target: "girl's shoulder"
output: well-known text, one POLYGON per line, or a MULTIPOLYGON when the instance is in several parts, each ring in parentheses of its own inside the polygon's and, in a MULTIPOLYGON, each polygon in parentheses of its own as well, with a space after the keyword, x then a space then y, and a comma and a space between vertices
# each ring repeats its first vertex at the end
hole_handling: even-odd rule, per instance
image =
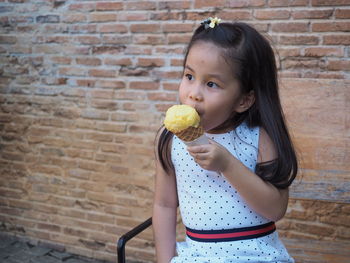
POLYGON ((247 122, 243 122, 233 130, 233 134, 234 134, 242 140, 247 143, 252 145, 256 147, 258 147, 259 139, 260 135, 260 131, 261 127, 257 126, 249 126, 247 122))

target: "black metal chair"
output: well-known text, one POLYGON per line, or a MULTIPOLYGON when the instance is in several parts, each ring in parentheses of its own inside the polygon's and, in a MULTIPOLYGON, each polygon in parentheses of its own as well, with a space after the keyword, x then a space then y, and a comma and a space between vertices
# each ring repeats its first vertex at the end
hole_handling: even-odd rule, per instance
POLYGON ((125 246, 128 241, 143 231, 147 228, 152 225, 152 217, 151 217, 128 232, 120 237, 117 242, 117 251, 118 263, 125 263, 125 246))

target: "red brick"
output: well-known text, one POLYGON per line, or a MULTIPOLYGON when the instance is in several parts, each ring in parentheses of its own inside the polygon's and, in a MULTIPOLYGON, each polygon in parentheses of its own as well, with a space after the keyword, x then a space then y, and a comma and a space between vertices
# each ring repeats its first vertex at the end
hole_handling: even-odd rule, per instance
POLYGON ((157 67, 164 66, 165 62, 164 63, 164 59, 156 58, 138 58, 138 60, 137 65, 143 67, 157 67))
POLYGON ((270 7, 285 7, 302 6, 308 6, 308 4, 309 0, 269 0, 268 4, 269 4, 270 7))
POLYGON ((51 57, 50 60, 55 63, 60 64, 70 64, 72 59, 68 57, 61 57, 55 56, 57 57, 51 57))
POLYGON ((61 67, 59 70, 59 74, 63 75, 74 76, 84 76, 86 72, 84 69, 76 67, 61 67))
POLYGON ((193 24, 186 23, 188 24, 182 23, 164 23, 163 26, 163 31, 164 33, 181 32, 192 32, 194 28, 194 24, 192 23, 193 24))
POLYGON ((292 15, 293 19, 328 19, 332 16, 333 12, 333 9, 328 9, 326 10, 296 10, 292 11, 292 15))
MULTIPOLYGON (((215 6, 216 7, 224 7, 226 3, 226 1, 224 0, 195 0, 194 7, 197 8, 210 8, 215 6)), ((235 2, 237 2, 236 0, 235 2)), ((231 5, 230 7, 232 7, 231 5)))
POLYGON ((168 34, 168 43, 171 44, 185 44, 189 43, 190 40, 192 36, 192 34, 181 33, 179 34, 168 34))
POLYGON ((163 83, 163 88, 166 90, 170 90, 177 91, 179 87, 179 83, 163 83))
MULTIPOLYGON (((132 13, 128 11, 129 12, 119 12, 118 15, 118 21, 144 21, 149 20, 149 14, 148 12, 144 12, 142 13, 138 11, 139 12, 132 13)), ((153 13, 152 11, 152 13, 151 16, 153 13)), ((153 20, 155 19, 150 19, 153 20)))
MULTIPOLYGON (((252 17, 253 10, 248 10, 235 9, 231 10, 225 10, 221 12, 220 13, 219 15, 221 19, 229 21, 242 20, 250 20, 252 17)), ((204 18, 205 20, 205 17, 204 18)))
POLYGON ((98 109, 114 111, 118 109, 118 105, 117 102, 115 102, 107 100, 96 99, 92 99, 91 103, 91 107, 96 108, 94 109, 98 109))
POLYGON ((127 45, 132 42, 132 38, 131 35, 121 34, 114 34, 112 35, 104 35, 102 38, 102 42, 105 44, 123 44, 127 45))
POLYGON ((92 54, 118 54, 122 51, 126 49, 126 47, 122 45, 114 45, 112 46, 106 45, 102 46, 94 46, 92 49, 92 54))
POLYGON ((130 58, 105 58, 104 60, 104 64, 107 65, 112 65, 127 66, 131 66, 132 64, 132 62, 130 58))
MULTIPOLYGON (((101 151, 103 152, 112 153, 116 153, 127 154, 128 150, 126 146, 118 144, 101 144, 101 151)), ((130 115, 135 113, 128 113, 130 115)))
POLYGON ((148 47, 134 45, 130 45, 126 48, 125 53, 127 55, 140 55, 138 54, 147 55, 151 55, 152 53, 152 49, 148 47))
POLYGON ((182 10, 185 9, 189 9, 191 6, 191 1, 160 1, 158 5, 158 9, 167 9, 171 10, 178 9, 182 10))
POLYGON ((93 11, 95 8, 95 3, 79 3, 75 4, 70 4, 68 8, 69 10, 73 10, 81 12, 84 11, 88 11, 86 12, 93 11))
MULTIPOLYGON (((96 162, 81 160, 79 160, 78 167, 84 170, 91 171, 100 171, 104 169, 104 165, 100 164, 96 162)), ((91 135, 87 138, 94 140, 104 142, 108 141, 112 141, 112 140, 111 136, 102 135, 100 134, 99 136, 93 135, 91 135)))
POLYGON ((254 17, 258 19, 265 20, 286 19, 289 19, 290 15, 290 11, 288 10, 256 10, 254 14, 254 17))
MULTIPOLYGON (((90 110, 86 110, 81 112, 81 117, 88 119, 101 120, 108 120, 109 115, 108 112, 104 111, 90 110)), ((86 137, 89 137, 91 135, 86 135, 86 137)), ((107 135, 106 138, 107 140, 107 135)))
MULTIPOLYGON (((120 90, 122 91, 118 91, 115 95, 115 99, 120 100, 139 100, 143 101, 145 99, 145 95, 142 93, 138 91, 130 91, 120 90)), ((132 81, 130 84, 130 88, 133 88, 131 87, 136 86, 136 89, 141 89, 144 82, 136 82, 134 85, 132 81)), ((148 81, 146 84, 146 86, 148 82, 149 83, 148 81)), ((153 83, 152 81, 151 83, 153 83)))
POLYGON ((93 44, 97 44, 101 43, 101 39, 99 37, 93 36, 79 36, 78 38, 77 36, 77 41, 82 44, 89 44, 87 45, 93 44))
POLYGON ((101 65, 101 59, 97 58, 90 58, 86 57, 82 57, 80 58, 76 58, 76 63, 79 64, 85 65, 96 66, 101 65))
POLYGON ((123 8, 123 3, 121 2, 97 2, 96 5, 96 10, 101 11, 115 11, 122 10, 123 8))
POLYGON ((98 69, 92 69, 88 71, 88 75, 90 76, 97 77, 115 77, 116 75, 116 71, 114 70, 98 69))
POLYGON ((134 33, 156 33, 160 32, 160 24, 133 24, 131 25, 130 26, 130 31, 134 33))
POLYGON ((336 9, 335 12, 335 18, 342 19, 346 19, 350 18, 350 9, 343 8, 341 9, 336 9))
POLYGON ((105 88, 120 89, 124 89, 126 85, 125 84, 123 81, 113 80, 98 80, 96 84, 96 87, 105 88))
POLYGON ((350 69, 350 61, 346 60, 329 60, 328 62, 327 69, 333 71, 349 71, 350 69))
POLYGON ((124 33, 128 32, 126 25, 122 24, 104 24, 99 27, 99 32, 104 33, 124 33))
POLYGON ((97 26, 98 25, 89 23, 90 24, 75 24, 69 25, 69 31, 72 33, 97 33, 97 26))
POLYGON ((67 79, 69 78, 51 78, 47 77, 49 78, 42 78, 42 80, 41 80, 43 84, 50 85, 66 85, 67 83, 67 79))
POLYGON ((182 71, 172 71, 158 70, 160 71, 156 70, 158 71, 154 71, 154 75, 161 79, 180 79, 182 76, 182 71))
POLYGON ((104 123, 100 123, 97 128, 97 130, 108 132, 123 133, 126 131, 126 125, 124 124, 120 124, 104 123))
POLYGON ((300 77, 304 78, 319 79, 346 79, 346 77, 344 73, 340 72, 313 72, 307 71, 309 72, 305 72, 301 75, 297 77, 301 78, 300 77))
POLYGON ((125 9, 128 10, 154 10, 158 7, 157 6, 156 2, 152 1, 145 1, 141 2, 137 1, 129 1, 125 2, 125 9))
POLYGON ((319 23, 312 23, 312 31, 315 32, 336 32, 334 31, 342 32, 346 32, 350 31, 350 22, 335 22, 331 23, 327 22, 321 22, 319 23))
POLYGON ((87 235, 86 231, 81 230, 72 228, 70 227, 66 227, 63 229, 63 233, 67 235, 70 235, 80 237, 86 237, 87 235))
POLYGON ((96 80, 90 79, 78 79, 76 80, 76 84, 77 86, 90 87, 94 87, 95 85, 96 80))
POLYGON ((347 0, 311 0, 311 5, 314 6, 340 6, 345 5, 345 6, 349 4, 349 1, 347 0))
POLYGON ((98 12, 94 13, 90 13, 89 16, 89 21, 94 22, 115 22, 117 19, 117 14, 115 13, 103 13, 98 12))
POLYGON ((88 192, 87 195, 87 199, 93 201, 101 201, 101 202, 113 204, 114 203, 114 199, 113 195, 106 193, 88 192))
POLYGON ((278 51, 277 50, 279 56, 283 58, 288 57, 296 57, 300 56, 300 48, 279 48, 278 51))
MULTIPOLYGON (((145 103, 125 103, 122 105, 122 109, 128 111, 141 111, 148 110, 150 109, 150 105, 145 103)), ((129 127, 129 131, 131 131, 131 127, 129 127)))
POLYGON ((55 232, 59 232, 61 231, 61 227, 58 225, 49 224, 45 223, 38 223, 37 226, 38 229, 51 231, 55 232))
POLYGON ((76 14, 68 14, 63 16, 62 18, 62 22, 67 23, 77 23, 86 22, 87 20, 87 19, 86 15, 78 13, 74 13, 76 14))
POLYGON ((291 22, 289 23, 275 23, 271 25, 271 30, 274 32, 307 32, 308 30, 308 23, 298 22, 291 22))
POLYGON ((159 88, 159 83, 155 82, 141 81, 134 81, 130 82, 130 89, 134 89, 149 90, 155 90, 159 88))
POLYGON ((290 45, 315 45, 319 44, 320 40, 318 36, 297 35, 296 35, 292 36, 280 36, 280 39, 279 44, 290 45))
POLYGON ((190 18, 190 13, 193 14, 193 12, 186 12, 184 15, 179 12, 175 11, 170 12, 166 11, 155 11, 157 12, 152 12, 150 19, 153 21, 160 20, 164 21, 171 20, 180 20, 184 18, 182 17, 185 17, 190 20, 194 20, 190 18))
POLYGON ((151 34, 149 35, 144 34, 140 35, 135 35, 134 39, 134 43, 137 44, 154 45, 165 44, 165 37, 162 35, 157 35, 151 34))
POLYGON ((15 36, 11 36, 1 35, 0 38, 0 44, 15 44, 17 41, 17 37, 15 36))
POLYGON ((282 65, 284 69, 307 69, 318 68, 319 66, 320 61, 315 59, 302 59, 304 60, 297 58, 289 58, 282 61, 282 65))
POLYGON ((173 66, 181 66, 182 68, 184 61, 184 59, 180 58, 182 59, 178 59, 174 58, 175 59, 171 59, 170 65, 173 66))
POLYGON ((148 99, 154 101, 171 101, 176 102, 177 98, 177 94, 172 93, 158 92, 151 92, 147 94, 148 99))
POLYGON ((114 94, 114 90, 106 89, 93 89, 90 93, 92 98, 104 99, 108 99, 112 98, 114 94))
POLYGON ((345 34, 341 35, 331 34, 333 35, 327 35, 323 36, 323 44, 326 45, 350 45, 350 36, 349 34, 345 34))
POLYGON ((139 67, 135 68, 131 67, 121 67, 121 69, 119 71, 119 76, 141 76, 146 77, 150 76, 150 71, 147 69, 139 67))
POLYGON ((115 114, 112 114, 111 116, 111 120, 116 121, 136 122, 139 118, 139 115, 137 113, 131 112, 119 112, 115 114))
POLYGON ((316 57, 331 56, 342 57, 344 54, 343 50, 341 48, 325 47, 312 47, 308 48, 305 48, 305 56, 316 57))
MULTIPOLYGON (((230 8, 235 8, 252 7, 261 7, 265 6, 265 1, 263 0, 228 0, 225 6, 226 6, 230 8)), ((214 5, 215 7, 215 4, 214 5)))

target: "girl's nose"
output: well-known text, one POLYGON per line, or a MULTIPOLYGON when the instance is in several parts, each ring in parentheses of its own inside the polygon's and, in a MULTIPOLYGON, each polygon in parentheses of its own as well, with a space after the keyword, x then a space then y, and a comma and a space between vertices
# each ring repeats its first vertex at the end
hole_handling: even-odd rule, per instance
POLYGON ((194 89, 189 93, 189 98, 192 100, 199 102, 203 101, 203 97, 199 90, 199 87, 198 87, 194 89))

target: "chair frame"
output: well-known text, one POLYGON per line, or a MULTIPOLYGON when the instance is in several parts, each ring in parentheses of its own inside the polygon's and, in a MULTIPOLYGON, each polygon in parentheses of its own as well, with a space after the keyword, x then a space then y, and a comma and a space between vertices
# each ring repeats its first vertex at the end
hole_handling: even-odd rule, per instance
POLYGON ((125 263, 125 247, 127 242, 134 237, 152 225, 152 217, 151 217, 131 230, 120 237, 117 242, 117 249, 118 263, 125 263))

